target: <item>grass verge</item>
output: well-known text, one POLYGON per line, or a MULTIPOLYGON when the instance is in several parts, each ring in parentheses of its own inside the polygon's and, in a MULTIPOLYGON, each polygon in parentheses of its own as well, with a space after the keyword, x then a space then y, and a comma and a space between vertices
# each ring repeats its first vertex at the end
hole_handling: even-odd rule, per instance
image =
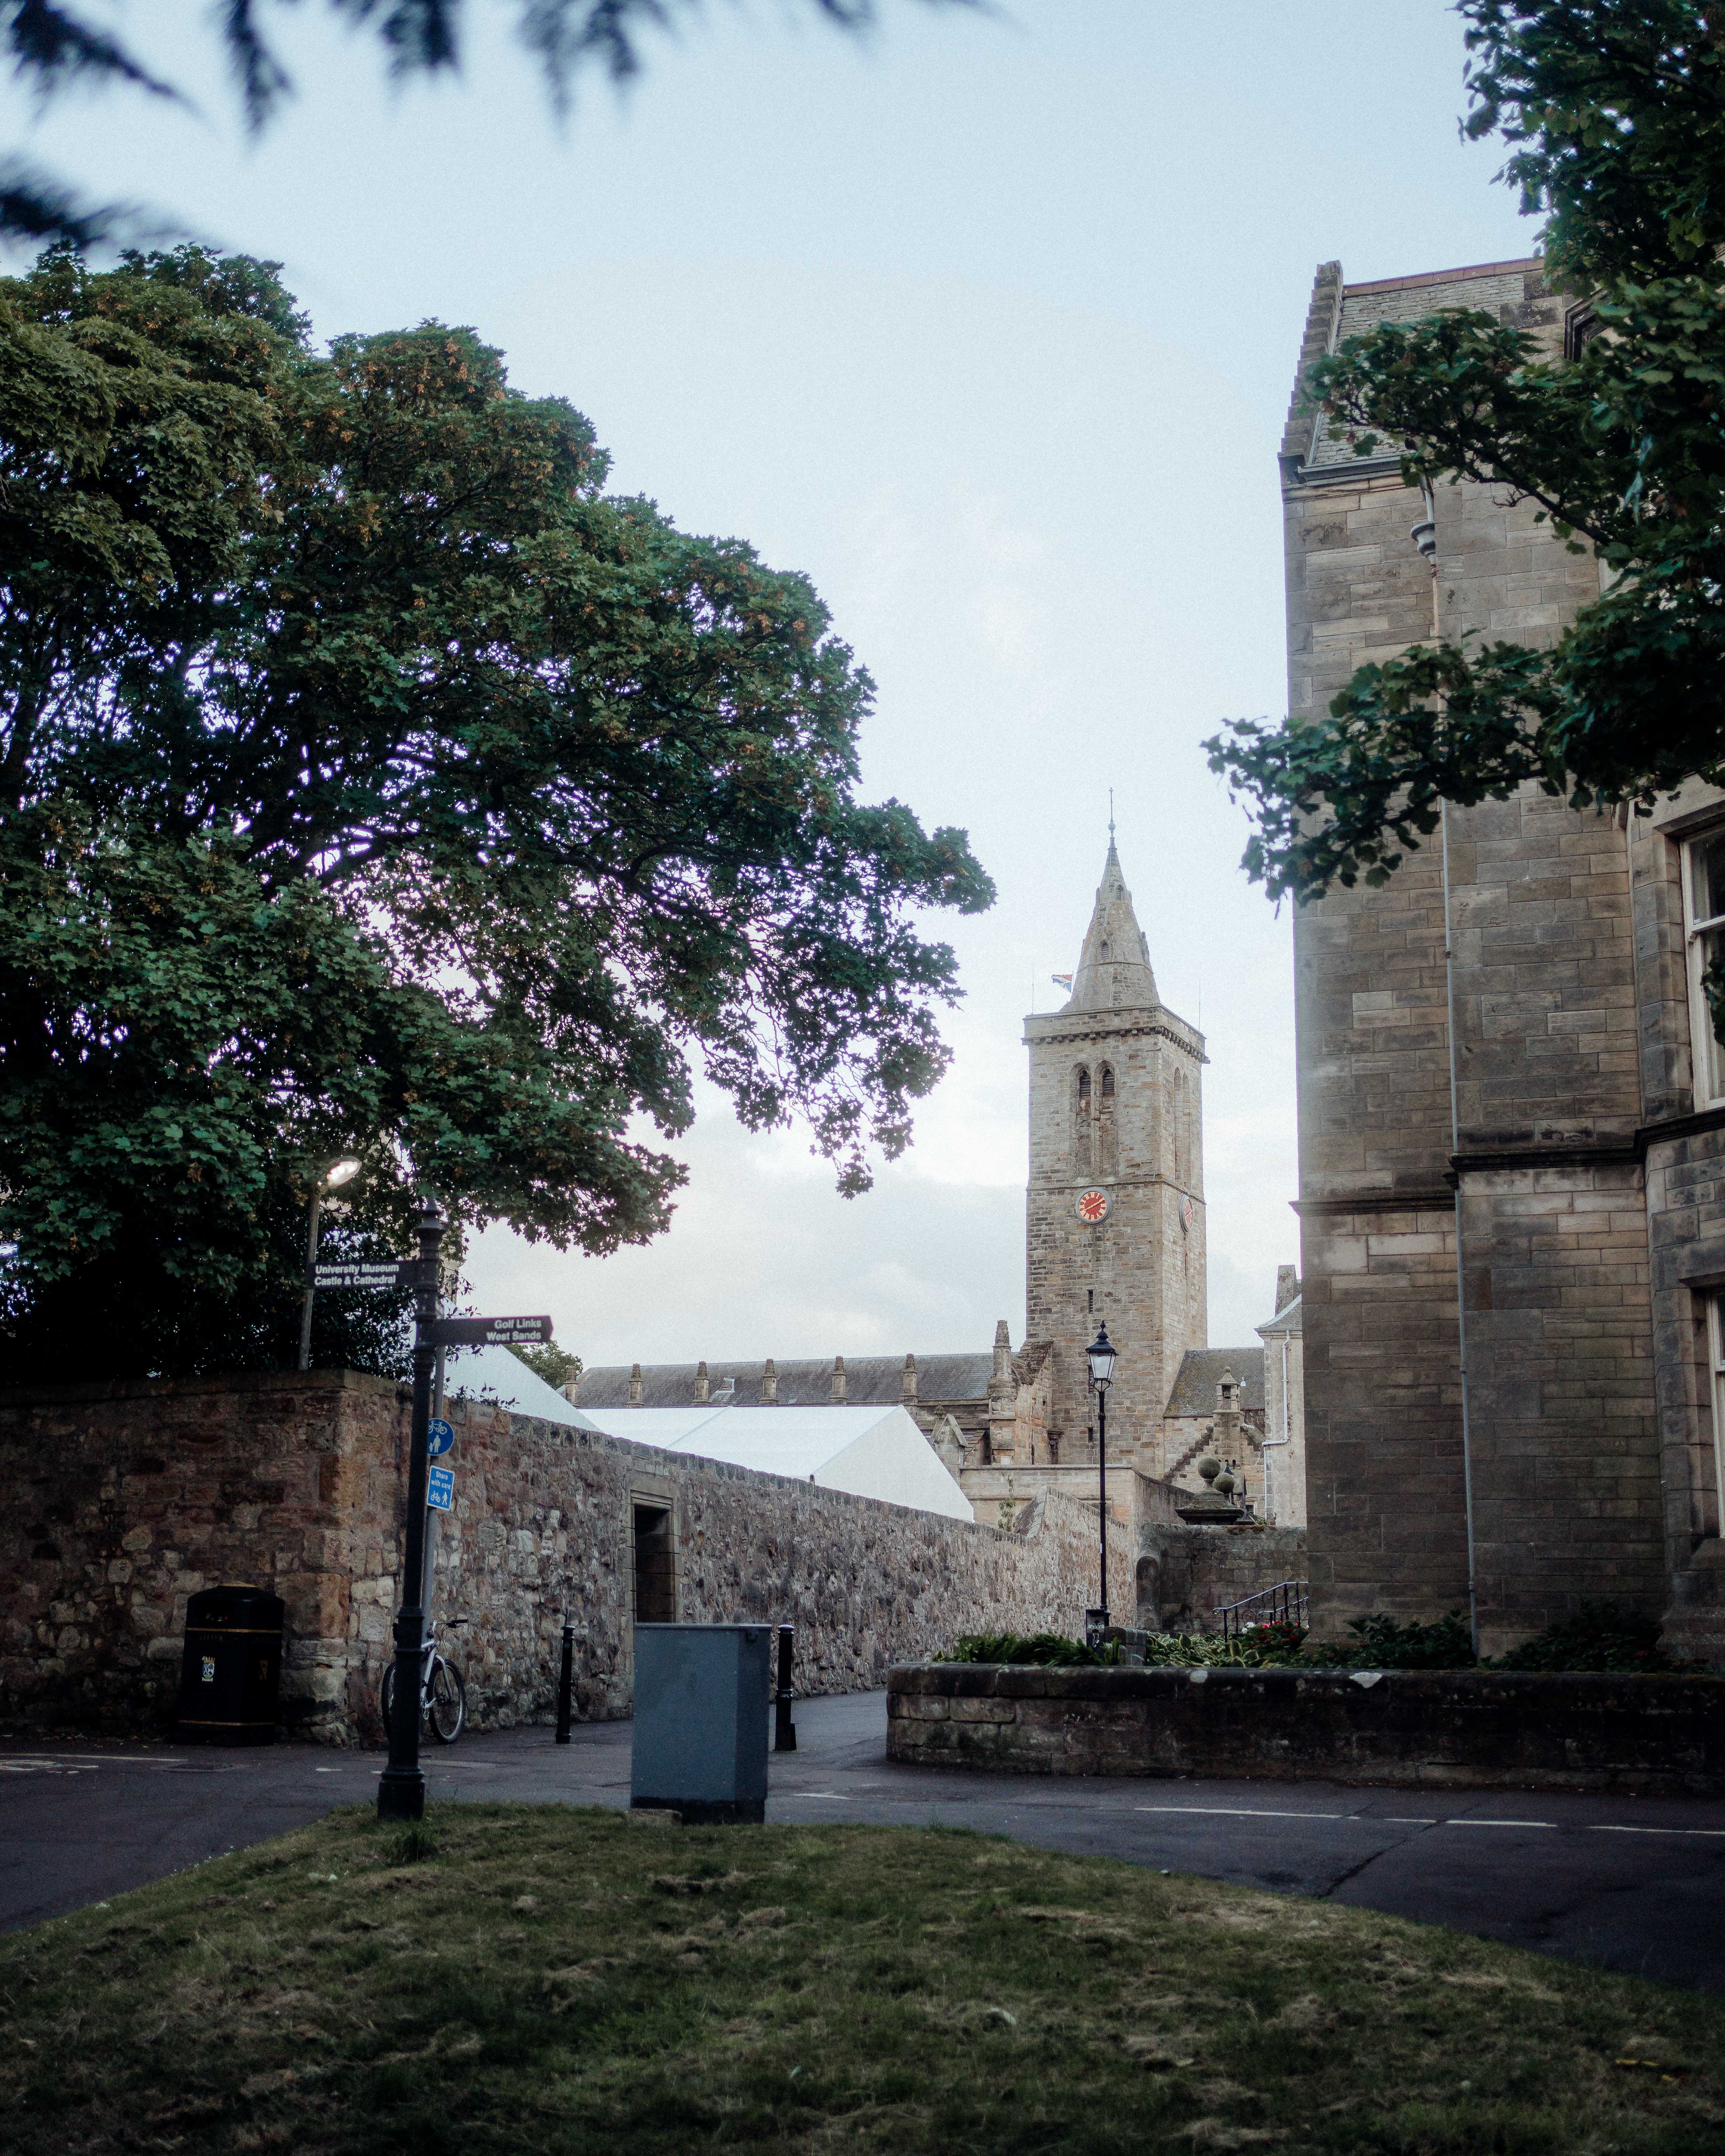
POLYGON ((353 2152, 673 2152, 718 2146, 1147 2156, 1212 2148, 1463 2156, 1686 2156, 1725 2147, 1725 2005, 1398 1920, 947 1830, 836 1826, 676 1830, 565 1807, 466 1804, 436 1809, 413 1835, 355 1811, 0 1943, 0 2141, 13 2156, 115 2150, 353 2152))

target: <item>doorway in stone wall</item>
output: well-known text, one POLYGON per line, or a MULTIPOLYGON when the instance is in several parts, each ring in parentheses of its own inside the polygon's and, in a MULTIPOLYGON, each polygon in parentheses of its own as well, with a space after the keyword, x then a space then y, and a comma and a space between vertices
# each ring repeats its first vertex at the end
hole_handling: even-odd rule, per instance
POLYGON ((675 1589, 671 1512, 669 1507, 639 1502, 633 1506, 635 1618, 639 1623, 675 1623, 675 1589))

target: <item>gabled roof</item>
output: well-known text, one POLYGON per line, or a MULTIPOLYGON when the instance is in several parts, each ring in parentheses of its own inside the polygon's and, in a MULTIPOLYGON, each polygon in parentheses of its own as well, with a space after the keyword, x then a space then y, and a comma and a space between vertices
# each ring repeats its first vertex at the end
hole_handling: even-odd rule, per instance
POLYGON ((1224 1369, 1230 1370, 1240 1387, 1239 1404, 1243 1412, 1261 1414, 1265 1405, 1264 1379, 1265 1351, 1261 1347, 1187 1350, 1176 1376, 1164 1414, 1171 1417, 1209 1416, 1216 1411, 1216 1389, 1224 1369))
POLYGON ((1256 1328, 1260 1337, 1303 1332, 1302 1304, 1304 1296, 1297 1296, 1265 1324, 1256 1328))
MULTIPOLYGON (((916 1358, 919 1406, 985 1401, 993 1361, 990 1353, 927 1355, 916 1358)), ((898 1404, 902 1399, 903 1356, 847 1358, 845 1406, 898 1404)), ((778 1407, 829 1407, 834 1367, 830 1359, 798 1359, 777 1363, 778 1407)), ((680 1408, 695 1406, 696 1363, 643 1366, 640 1408, 680 1408)), ((582 1409, 629 1406, 631 1366, 613 1365, 584 1370, 577 1384, 576 1405, 582 1409)), ((759 1404, 762 1363, 753 1362, 711 1362, 706 1368, 711 1396, 735 1383, 730 1405, 759 1404)))

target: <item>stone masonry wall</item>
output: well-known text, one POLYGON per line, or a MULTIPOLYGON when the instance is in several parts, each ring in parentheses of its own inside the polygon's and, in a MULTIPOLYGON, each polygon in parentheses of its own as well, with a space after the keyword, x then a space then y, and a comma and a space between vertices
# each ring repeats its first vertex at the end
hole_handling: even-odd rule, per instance
MULTIPOLYGON (((392 1382, 336 1372, 0 1394, 0 1470, 14 1499, 0 1514, 0 1715, 39 1721, 150 1727, 172 1718, 188 1596, 203 1586, 233 1579, 270 1588, 287 1604, 284 1717, 290 1728, 334 1743, 379 1736, 375 1707, 398 1589, 408 1404, 392 1382)), ((576 1622, 578 1711, 590 1719, 628 1715, 632 1700, 634 1507, 664 1506, 674 1520, 676 1612, 680 1621, 792 1621, 798 1626, 797 1686, 812 1694, 875 1686, 893 1661, 935 1653, 963 1631, 1077 1630, 1095 1589, 1094 1515, 1058 1491, 1040 1493, 1007 1532, 459 1402, 453 1410, 457 1505, 436 1522, 434 1615, 472 1620, 454 1638, 477 1726, 549 1716, 564 1615, 576 1622)), ((1132 1607, 1134 1554, 1122 1534, 1111 1551, 1111 1606, 1132 1607)))
MULTIPOLYGON (((1511 799, 1458 810, 1377 890, 1337 891, 1297 911, 1296 929, 1308 1498, 1315 1627, 1329 1634, 1365 1610, 1429 1618, 1466 1599, 1454 1188, 1460 1181, 1480 1643, 1492 1652, 1596 1595, 1661 1609, 1666 1589, 1646 1226, 1635 1135, 1642 1118, 1627 848, 1620 829, 1527 788, 1511 799), (1446 837, 1454 969, 1454 1113, 1443 878, 1446 837)), ((1442 634, 1548 642, 1599 589, 1598 568, 1495 486, 1441 485, 1436 492, 1436 583, 1409 537, 1420 501, 1393 470, 1353 470, 1332 444, 1308 465, 1286 454, 1291 710, 1315 717, 1356 668, 1431 638, 1435 595, 1442 634)), ((1490 275, 1387 282, 1341 302, 1343 334, 1387 311, 1404 319, 1445 305, 1484 304, 1560 352, 1563 314, 1532 264, 1491 266, 1490 275)))
POLYGON ((1308 1572, 1304 1532, 1259 1527, 1196 1527, 1147 1528, 1141 1537, 1137 1575, 1138 1625, 1149 1630, 1208 1632, 1221 1629, 1214 1612, 1289 1580, 1305 1580, 1308 1572))

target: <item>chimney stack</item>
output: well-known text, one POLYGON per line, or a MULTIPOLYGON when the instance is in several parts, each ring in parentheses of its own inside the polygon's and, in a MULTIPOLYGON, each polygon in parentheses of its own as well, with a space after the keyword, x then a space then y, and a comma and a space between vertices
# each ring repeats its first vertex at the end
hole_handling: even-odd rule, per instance
POLYGON ((915 1354, 907 1353, 905 1361, 901 1385, 902 1404, 908 1409, 914 1409, 916 1404, 918 1380, 915 1354))
POLYGON ((846 1400, 846 1378, 844 1357, 837 1354, 834 1358, 831 1385, 830 1404, 844 1404, 846 1400))
POLYGON ((707 1404, 710 1399, 710 1384, 707 1363, 703 1359, 697 1363, 694 1389, 694 1400, 696 1404, 707 1404))
POLYGON ((778 1381, 774 1358, 768 1358, 764 1363, 758 1403, 763 1405, 778 1404, 778 1381))
POLYGON ((638 1361, 631 1365, 629 1394, 629 1403, 632 1407, 641 1404, 643 1390, 641 1367, 638 1361))

